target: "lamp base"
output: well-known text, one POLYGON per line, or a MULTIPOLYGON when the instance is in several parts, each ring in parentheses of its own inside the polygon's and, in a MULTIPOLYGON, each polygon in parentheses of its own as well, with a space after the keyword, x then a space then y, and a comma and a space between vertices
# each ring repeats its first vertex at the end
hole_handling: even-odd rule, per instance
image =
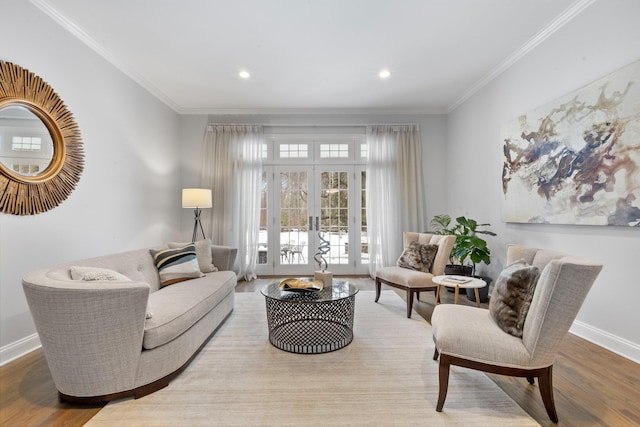
POLYGON ((200 216, 201 214, 201 209, 195 209, 194 212, 195 216, 194 221, 194 225, 192 237, 192 242, 196 242, 198 234, 198 228, 202 234, 202 238, 204 239, 206 238, 204 232, 201 222, 200 216))

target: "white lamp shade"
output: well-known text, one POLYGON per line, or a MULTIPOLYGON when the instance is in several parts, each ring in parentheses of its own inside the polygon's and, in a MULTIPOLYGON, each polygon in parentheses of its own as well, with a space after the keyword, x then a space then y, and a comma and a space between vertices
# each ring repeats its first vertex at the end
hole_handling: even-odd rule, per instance
POLYGON ((210 189, 190 188, 182 189, 182 208, 212 208, 212 192, 210 189))

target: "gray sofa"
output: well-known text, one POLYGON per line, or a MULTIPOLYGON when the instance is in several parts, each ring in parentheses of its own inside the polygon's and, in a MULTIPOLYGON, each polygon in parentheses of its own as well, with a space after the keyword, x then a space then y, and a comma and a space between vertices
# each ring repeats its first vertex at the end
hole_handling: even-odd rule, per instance
POLYGON ((63 264, 30 272, 23 277, 23 287, 42 345, 46 359, 61 400, 88 403, 112 400, 128 396, 140 397, 167 386, 171 380, 184 369, 219 326, 233 310, 236 276, 232 269, 238 249, 222 246, 212 246, 213 263, 220 271, 208 273, 203 277, 180 282, 159 289, 159 275, 148 248, 63 264), (88 281, 71 279, 70 266, 84 266, 114 270, 132 281, 88 281))

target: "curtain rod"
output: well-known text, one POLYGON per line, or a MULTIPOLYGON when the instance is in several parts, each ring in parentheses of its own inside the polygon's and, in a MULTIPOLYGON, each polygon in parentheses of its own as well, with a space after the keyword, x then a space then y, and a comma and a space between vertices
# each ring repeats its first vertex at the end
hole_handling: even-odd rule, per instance
POLYGON ((209 123, 207 124, 212 126, 221 125, 250 125, 268 127, 355 127, 378 126, 420 126, 415 123, 365 123, 343 124, 294 124, 252 123, 209 123))

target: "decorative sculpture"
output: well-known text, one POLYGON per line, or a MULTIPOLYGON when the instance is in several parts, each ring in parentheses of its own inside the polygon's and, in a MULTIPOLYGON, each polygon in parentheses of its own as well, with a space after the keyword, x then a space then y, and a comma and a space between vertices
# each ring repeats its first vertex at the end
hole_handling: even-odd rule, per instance
POLYGON ((318 236, 321 242, 318 248, 318 252, 314 255, 314 259, 318 264, 321 271, 324 272, 328 265, 327 261, 324 257, 330 250, 330 242, 324 238, 324 231, 319 231, 318 236))
POLYGON ((332 273, 326 270, 328 265, 327 261, 324 257, 330 250, 330 242, 324 238, 324 231, 319 231, 318 236, 321 242, 318 248, 318 252, 314 256, 314 260, 318 263, 320 270, 314 273, 314 280, 319 280, 323 282, 324 286, 332 286, 332 273))

